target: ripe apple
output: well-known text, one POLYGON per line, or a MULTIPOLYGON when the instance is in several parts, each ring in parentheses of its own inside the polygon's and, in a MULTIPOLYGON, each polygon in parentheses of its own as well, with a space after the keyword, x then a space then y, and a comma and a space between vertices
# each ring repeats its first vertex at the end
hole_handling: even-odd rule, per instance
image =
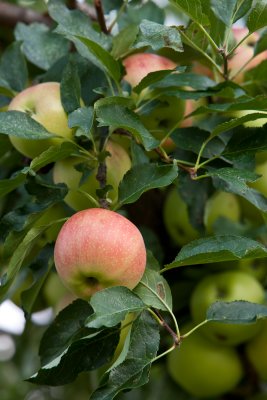
POLYGON ((148 53, 137 53, 131 55, 127 57, 123 60, 123 64, 126 72, 124 79, 126 81, 133 87, 137 86, 144 77, 150 73, 162 70, 171 70, 176 68, 177 64, 171 60, 165 57, 156 54, 148 53))
MULTIPOLYGON (((263 286, 252 276, 242 271, 236 270, 232 270, 209 275, 203 278, 196 286, 191 295, 190 304, 191 314, 195 323, 199 323, 206 319, 206 312, 209 306, 218 300, 229 302, 237 300, 244 300, 261 304, 264 302, 265 296, 263 286)), ((224 323, 210 322, 203 327, 202 333, 208 338, 218 343, 230 345, 235 345, 247 341, 257 334, 261 326, 260 322, 252 324, 230 324, 224 323)))
POLYGON ((24 90, 14 97, 9 105, 8 110, 14 110, 28 113, 31 117, 45 127, 50 132, 63 137, 61 138, 56 138, 40 140, 33 140, 16 137, 10 135, 10 139, 14 147, 22 154, 30 158, 34 158, 51 146, 58 144, 65 139, 72 139, 73 135, 73 130, 68 127, 68 119, 61 102, 60 91, 60 84, 56 82, 48 82, 35 85, 24 90))
POLYGON ((168 193, 165 199, 163 207, 163 218, 166 230, 173 241, 177 246, 182 246, 195 239, 199 238, 199 233, 192 225, 189 219, 188 209, 186 204, 179 194, 177 188, 173 187, 168 193))
POLYGON ((262 176, 254 182, 250 182, 249 185, 251 187, 257 190, 265 196, 267 197, 267 161, 264 162, 257 165, 256 164, 255 172, 260 175, 262 176))
MULTIPOLYGON (((214 397, 220 396, 234 389, 243 377, 243 368, 236 349, 232 347, 221 346, 210 341, 201 334, 200 329, 194 332, 182 341, 180 346, 178 347, 167 356, 167 365, 168 371, 173 380, 181 386, 189 394, 198 398, 214 397)), ((193 328, 193 324, 189 324, 182 330, 186 332, 193 328)))
POLYGON ((59 275, 66 287, 79 297, 88 299, 96 292, 107 287, 119 285, 133 289, 139 282, 144 272, 146 264, 146 250, 143 238, 137 227, 125 217, 115 212, 109 210, 97 208, 92 208, 75 213, 68 220, 61 229, 55 244, 54 257, 55 265, 59 275))
POLYGON ((267 322, 266 318, 263 322, 263 326, 259 333, 248 342, 245 349, 247 356, 249 360, 261 379, 264 381, 267 381, 267 322))
POLYGON ((204 218, 204 224, 206 228, 207 233, 213 233, 213 226, 216 221, 219 217, 224 217, 234 222, 238 222, 240 220, 241 212, 239 202, 237 196, 231 193, 219 191, 216 191, 208 200, 205 207, 204 218))
MULTIPOLYGON (((53 179, 55 183, 64 183, 69 187, 69 192, 64 200, 68 205, 76 210, 80 210, 96 206, 93 202, 83 194, 78 192, 79 189, 87 193, 96 198, 96 190, 99 189, 99 183, 96 178, 97 170, 97 163, 90 160, 88 160, 88 166, 92 171, 81 185, 82 172, 78 171, 75 167, 84 162, 84 159, 76 157, 70 157, 56 162, 53 169, 53 179)), ((124 175, 131 167, 131 160, 126 150, 117 143, 110 140, 107 144, 106 149, 111 155, 106 157, 107 175, 107 184, 112 185, 113 189, 107 194, 112 203, 116 203, 118 196, 118 186, 124 175)))

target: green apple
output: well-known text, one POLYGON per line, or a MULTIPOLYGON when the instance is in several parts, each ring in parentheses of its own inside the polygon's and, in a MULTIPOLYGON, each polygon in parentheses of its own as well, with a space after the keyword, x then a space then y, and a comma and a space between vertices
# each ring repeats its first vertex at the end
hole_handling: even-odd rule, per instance
MULTIPOLYGON (((241 361, 235 348, 222 346, 214 343, 206 338, 201 334, 200 330, 197 330, 181 341, 180 346, 170 353, 167 358, 167 365, 168 371, 173 380, 177 383, 187 392, 191 395, 197 398, 204 398, 220 396, 229 392, 235 388, 243 377, 243 370, 241 361)), ((193 324, 188 324, 182 331, 187 332, 193 328, 193 324)))
POLYGON ((220 191, 216 191, 207 201, 205 208, 204 217, 204 224, 206 228, 207 233, 213 233, 213 226, 216 221, 219 217, 224 217, 234 222, 238 222, 240 220, 241 212, 239 203, 238 198, 234 194, 220 191))
POLYGON ((239 269, 244 271, 253 276, 259 281, 263 283, 266 281, 267 275, 267 263, 266 259, 243 259, 238 262, 238 267, 239 269))
POLYGON ((189 219, 189 215, 187 205, 181 197, 176 187, 173 187, 168 193, 165 199, 163 207, 163 218, 166 229, 170 237, 174 243, 179 246, 182 246, 195 239, 199 238, 199 233, 192 225, 189 219))
MULTIPOLYGON (((36 227, 44 226, 49 224, 53 222, 54 221, 65 218, 69 215, 68 214, 65 208, 62 204, 56 204, 51 207, 47 209, 44 213, 37 221, 34 225, 36 227)), ((63 222, 59 223, 55 223, 45 230, 41 238, 45 243, 50 243, 56 240, 58 234, 63 224, 63 222)))
POLYGON ((255 172, 260 175, 262 176, 259 178, 254 182, 249 183, 249 186, 257 190, 261 193, 266 197, 267 197, 267 161, 256 165, 255 172))
POLYGON ((239 201, 241 209, 242 220, 249 223, 253 226, 259 226, 264 224, 264 220, 263 216, 259 210, 259 209, 254 206, 254 205, 244 198, 240 196, 239 201))
MULTIPOLYGON (((88 166, 91 170, 91 172, 87 178, 80 184, 82 173, 75 168, 80 164, 85 162, 84 158, 73 157, 61 160, 55 163, 53 170, 53 179, 55 183, 65 183, 70 190, 64 200, 68 205, 76 210, 80 210, 95 206, 94 202, 78 191, 81 190, 89 194, 94 198, 96 198, 96 190, 99 189, 99 183, 96 178, 97 170, 97 163, 90 160, 88 162, 88 166)), ((108 193, 108 197, 113 204, 117 203, 118 195, 118 186, 124 175, 131 167, 131 160, 126 150, 117 143, 110 140, 107 144, 106 149, 111 155, 106 157, 107 175, 107 184, 112 186, 114 188, 108 193)))
POLYGON ((257 127, 255 128, 261 127, 265 124, 267 123, 267 113, 266 111, 248 110, 240 110, 233 113, 233 115, 234 117, 239 118, 243 117, 247 115, 257 113, 266 114, 266 119, 265 117, 256 119, 257 120, 249 121, 248 121, 243 124, 246 127, 251 127, 249 128, 257 127))
POLYGON ((71 293, 62 282, 57 273, 53 272, 51 273, 50 273, 45 282, 42 291, 43 289, 43 295, 46 302, 48 306, 54 307, 54 308, 58 306, 59 302, 60 304, 62 300, 67 295, 71 293))
POLYGON ((9 105, 8 110, 14 110, 28 113, 31 117, 42 125, 51 133, 61 136, 63 138, 55 138, 40 140, 33 140, 21 138, 14 136, 10 136, 10 139, 14 147, 22 154, 30 158, 33 158, 37 156, 52 145, 58 144, 65 139, 73 139, 73 130, 68 127, 68 118, 62 106, 60 94, 60 84, 56 82, 48 82, 35 85, 24 90, 14 97, 9 105))
POLYGON ((139 230, 133 223, 123 216, 113 211, 99 208, 92 208, 77 212, 71 216, 63 226, 60 231, 55 244, 54 255, 55 265, 59 276, 68 289, 77 296, 88 300, 94 293, 102 289, 112 286, 125 286, 132 290, 139 283, 145 270, 146 264, 146 250, 143 238, 139 230))
POLYGON ((266 318, 263 322, 263 326, 261 330, 252 340, 247 343, 245 348, 246 354, 250 362, 258 374, 261 380, 267 381, 267 321, 266 318))
MULTIPOLYGON (((198 324, 206 319, 206 312, 210 305, 219 300, 229 302, 237 300, 242 300, 262 304, 265 298, 264 288, 254 277, 245 272, 237 270, 227 271, 209 275, 205 277, 197 284, 192 293, 190 301, 190 308, 192 317, 195 323, 198 324)), ((202 333, 208 338, 218 343, 230 345, 235 345, 247 341, 257 334, 261 326, 260 322, 249 324, 233 324, 210 322, 203 327, 202 333)))

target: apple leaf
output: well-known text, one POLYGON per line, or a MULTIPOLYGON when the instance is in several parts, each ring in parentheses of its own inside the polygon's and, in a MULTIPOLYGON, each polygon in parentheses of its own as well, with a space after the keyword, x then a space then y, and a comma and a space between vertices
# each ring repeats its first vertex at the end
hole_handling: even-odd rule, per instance
POLYGON ((202 25, 206 25, 209 21, 207 16, 205 12, 204 11, 207 7, 206 0, 191 0, 190 2, 182 0, 171 0, 170 2, 176 6, 187 15, 194 21, 202 25))
POLYGON ((26 174, 22 172, 19 172, 17 173, 9 179, 6 179, 0 180, 0 198, 4 196, 12 191, 22 184, 26 179, 26 174))
POLYGON ((117 35, 113 37, 113 45, 111 53, 114 58, 117 59, 121 58, 126 56, 135 40, 139 30, 139 27, 135 24, 129 24, 119 31, 117 35))
POLYGON ((229 302, 217 301, 208 308, 206 316, 208 321, 212 321, 225 323, 238 324, 244 324, 255 323, 258 319, 267 318, 267 306, 265 305, 253 303, 246 301, 237 301, 229 302))
POLYGON ((146 163, 144 164, 135 166, 125 174, 123 179, 119 186, 119 205, 118 207, 124 204, 129 204, 134 202, 145 192, 151 189, 156 188, 164 187, 169 185, 177 178, 178 174, 178 169, 175 164, 171 165, 160 165, 153 163, 150 164, 146 163))
POLYGON ((21 138, 25 138, 33 140, 41 140, 49 138, 56 137, 53 133, 48 132, 44 127, 28 115, 27 113, 18 111, 8 111, 0 113, 0 133, 10 135, 16 136, 21 138))
POLYGON ((132 48, 141 48, 149 46, 155 51, 165 47, 173 49, 174 51, 183 52, 183 47, 181 39, 179 32, 176 27, 166 26, 159 24, 155 22, 144 19, 139 26, 139 32, 135 41, 132 48))
POLYGON ((141 280, 138 285, 134 290, 134 291, 142 300, 147 306, 166 311, 169 311, 169 309, 172 309, 172 297, 169 285, 168 284, 164 277, 160 275, 157 271, 147 268, 141 280))
POLYGON ((60 95, 62 104, 65 111, 68 114, 74 111, 80 107, 81 103, 81 84, 78 72, 77 65, 71 58, 64 69, 62 73, 62 77, 60 87, 60 95))
POLYGON ((159 326, 149 313, 145 311, 140 314, 135 320, 132 325, 128 352, 123 362, 113 368, 110 369, 104 378, 104 382, 92 395, 90 399, 93 400, 112 400, 122 391, 140 387, 149 381, 149 373, 151 364, 157 353, 159 346, 159 326))
POLYGON ((166 265, 165 270, 167 270, 181 266, 214 263, 224 261, 228 261, 252 258, 267 258, 267 248, 262 244, 249 238, 235 235, 217 235, 209 237, 197 239, 182 247, 182 248, 172 263, 166 265))
POLYGON ((0 62, 0 72, 1 80, 8 83, 9 88, 13 90, 19 92, 26 88, 28 77, 28 73, 26 61, 24 56, 21 51, 21 42, 14 42, 9 46, 7 47, 2 56, 0 62))
POLYGON ((5 96, 8 97, 14 97, 15 93, 12 89, 7 81, 2 77, 0 77, 0 94, 5 96))
POLYGON ((93 107, 81 107, 71 113, 68 118, 68 124, 70 128, 79 127, 82 131, 85 136, 90 137, 90 133, 93 126, 94 118, 94 111, 93 107))
POLYGON ((142 142, 146 150, 151 150, 159 145, 160 141, 155 139, 151 134, 145 127, 137 115, 137 114, 123 105, 119 104, 100 104, 96 109, 96 113, 99 126, 112 126, 113 129, 121 128, 125 129, 130 132, 142 142))
POLYGON ((248 28, 250 33, 252 33, 266 26, 267 16, 267 7, 266 0, 257 0, 252 4, 251 11, 248 16, 247 21, 247 26, 248 28))
POLYGON ((267 50, 267 31, 265 30, 261 35, 259 39, 255 44, 254 55, 255 56, 266 50, 267 50))
POLYGON ((244 170, 240 170, 235 168, 220 168, 215 171, 209 172, 207 176, 212 177, 214 185, 217 189, 233 193, 243 197, 251 203, 262 212, 267 213, 267 198, 256 190, 251 188, 247 186, 246 182, 253 182, 260 176, 252 172, 244 170))
POLYGON ((115 328, 96 331, 84 328, 85 319, 92 313, 92 309, 88 303, 82 300, 77 300, 59 313, 55 320, 46 331, 42 339, 40 347, 41 369, 27 381, 39 384, 46 384, 54 386, 63 385, 72 382, 80 372, 93 370, 100 367, 109 361, 113 355, 119 339, 119 328, 115 328))
MULTIPOLYGON (((173 73, 171 69, 168 74, 165 73, 163 78, 159 81, 154 83, 152 87, 156 88, 177 87, 181 87, 188 86, 194 89, 202 91, 206 90, 210 88, 216 89, 216 82, 207 77, 203 75, 188 72, 184 72, 180 68, 175 70, 178 72, 173 73)), ((218 86, 218 89, 221 90, 221 86, 218 86)))
POLYGON ((64 38, 51 31, 46 25, 36 22, 29 25, 19 22, 16 26, 14 33, 17 40, 22 42, 22 51, 30 62, 43 70, 48 70, 55 62, 68 53, 69 49, 69 42, 64 38))
POLYGON ((213 11, 217 18, 223 22, 227 27, 231 27, 234 22, 241 18, 249 11, 251 6, 252 0, 229 0, 226 2, 223 0, 211 0, 211 7, 213 11))
POLYGON ((221 124, 217 125, 215 129, 211 132, 211 137, 214 137, 224 132, 226 132, 238 126, 242 125, 246 122, 253 121, 260 119, 265 119, 266 121, 266 113, 254 112, 256 113, 250 113, 244 116, 238 118, 234 118, 221 124))
POLYGON ((89 317, 86 322, 86 327, 91 328, 110 327, 114 326, 118 324, 126 317, 127 313, 141 311, 147 307, 140 298, 128 288, 121 286, 115 286, 100 291, 95 293, 91 298, 90 303, 95 313, 89 317))

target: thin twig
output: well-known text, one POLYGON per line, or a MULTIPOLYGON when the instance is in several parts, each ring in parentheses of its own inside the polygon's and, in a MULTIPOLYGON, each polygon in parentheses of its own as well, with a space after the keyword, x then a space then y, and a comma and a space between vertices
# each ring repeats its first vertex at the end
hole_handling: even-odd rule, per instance
POLYGON ((103 33, 104 32, 106 34, 110 33, 109 32, 107 28, 104 14, 104 10, 103 9, 101 0, 94 0, 94 4, 97 16, 97 19, 99 23, 99 25, 103 33))
POLYGON ((0 1, 0 25, 3 26, 3 25, 7 26, 12 27, 16 25, 18 21, 23 22, 27 24, 34 22, 40 22, 45 24, 49 26, 51 25, 52 21, 49 16, 39 13, 27 8, 18 6, 13 4, 0 1))

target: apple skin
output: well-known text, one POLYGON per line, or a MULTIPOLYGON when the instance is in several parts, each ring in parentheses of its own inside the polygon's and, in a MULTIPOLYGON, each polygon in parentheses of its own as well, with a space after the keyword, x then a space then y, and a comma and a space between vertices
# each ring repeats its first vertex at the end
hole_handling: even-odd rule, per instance
MULTIPOLYGON (((233 270, 209 275, 202 279, 193 290, 190 301, 190 308, 192 317, 195 323, 198 324, 206 319, 206 312, 209 306, 218 300, 229 302, 237 300, 243 300, 261 304, 264 303, 265 295, 263 287, 254 277, 242 271, 233 270)), ((257 334, 261 326, 261 320, 253 324, 229 324, 210 322, 203 327, 202 332, 206 337, 217 343, 228 345, 236 345, 247 341, 257 334)))
POLYGON ((178 192, 177 188, 173 187, 168 193, 165 199, 163 207, 163 218, 166 229, 174 244, 182 246, 199 237, 199 233, 192 225, 189 219, 188 209, 186 204, 178 192))
POLYGON ((249 185, 252 189, 253 188, 257 190, 266 197, 267 197, 267 161, 264 162, 257 165, 256 166, 254 173, 255 172, 260 175, 262 175, 261 177, 254 182, 250 182, 249 185))
MULTIPOLYGON (((170 375, 176 383, 177 383, 189 394, 198 398, 204 398, 220 396, 234 389, 243 377, 243 368, 236 349, 232 347, 221 346, 212 342, 204 337, 201 333, 199 329, 191 334, 181 342, 181 345, 171 352, 167 357, 167 368, 170 375)), ((183 328, 183 332, 187 332, 193 328, 193 324, 189 324, 183 328)))
POLYGON ((238 199, 234 194, 220 191, 216 191, 208 200, 205 207, 204 218, 204 224, 206 228, 207 233, 211 234, 213 231, 213 225, 219 217, 224 217, 234 222, 239 222, 241 215, 241 211, 238 199))
POLYGON ((92 208, 75 213, 62 227, 55 244, 54 255, 55 265, 59 276, 68 289, 79 297, 88 299, 96 292, 107 287, 120 285, 133 289, 140 281, 144 272, 146 264, 146 250, 143 238, 140 232, 136 226, 126 218, 119 214, 109 210, 97 208, 92 208))
POLYGON ((263 326, 259 333, 250 341, 246 345, 245 350, 247 357, 252 365, 256 371, 261 380, 267 381, 267 321, 266 318, 263 322, 263 326))
MULTIPOLYGON (((92 165, 88 164, 92 167, 92 172, 84 182, 79 187, 79 183, 82 177, 82 172, 78 171, 75 166, 84 162, 84 159, 76 157, 72 157, 56 162, 53 168, 53 177, 54 183, 65 183, 70 190, 64 200, 69 206, 76 210, 83 210, 96 205, 84 195, 78 192, 78 188, 88 193, 96 199, 96 190, 99 189, 99 183, 96 178, 97 170, 96 163, 92 165)), ((113 187, 108 196, 114 205, 117 201, 118 197, 118 186, 124 175, 131 167, 131 160, 126 150, 116 142, 110 140, 107 144, 106 149, 111 155, 106 157, 107 175, 107 184, 112 185, 113 187)))
POLYGON ((123 65, 125 68, 126 73, 123 79, 127 82, 133 87, 137 86, 144 77, 150 73, 162 70, 170 70, 176 68, 177 64, 171 60, 165 57, 156 54, 148 53, 138 53, 130 55, 123 60, 123 65))
POLYGON ((73 130, 68 127, 68 119, 61 102, 60 93, 60 84, 56 82, 48 82, 35 85, 24 90, 14 97, 9 105, 8 110, 14 110, 28 113, 35 120, 45 127, 50 132, 63 137, 40 140, 33 140, 21 138, 9 135, 12 144, 20 153, 29 158, 33 158, 39 155, 51 146, 58 144, 65 139, 73 139, 73 130))

